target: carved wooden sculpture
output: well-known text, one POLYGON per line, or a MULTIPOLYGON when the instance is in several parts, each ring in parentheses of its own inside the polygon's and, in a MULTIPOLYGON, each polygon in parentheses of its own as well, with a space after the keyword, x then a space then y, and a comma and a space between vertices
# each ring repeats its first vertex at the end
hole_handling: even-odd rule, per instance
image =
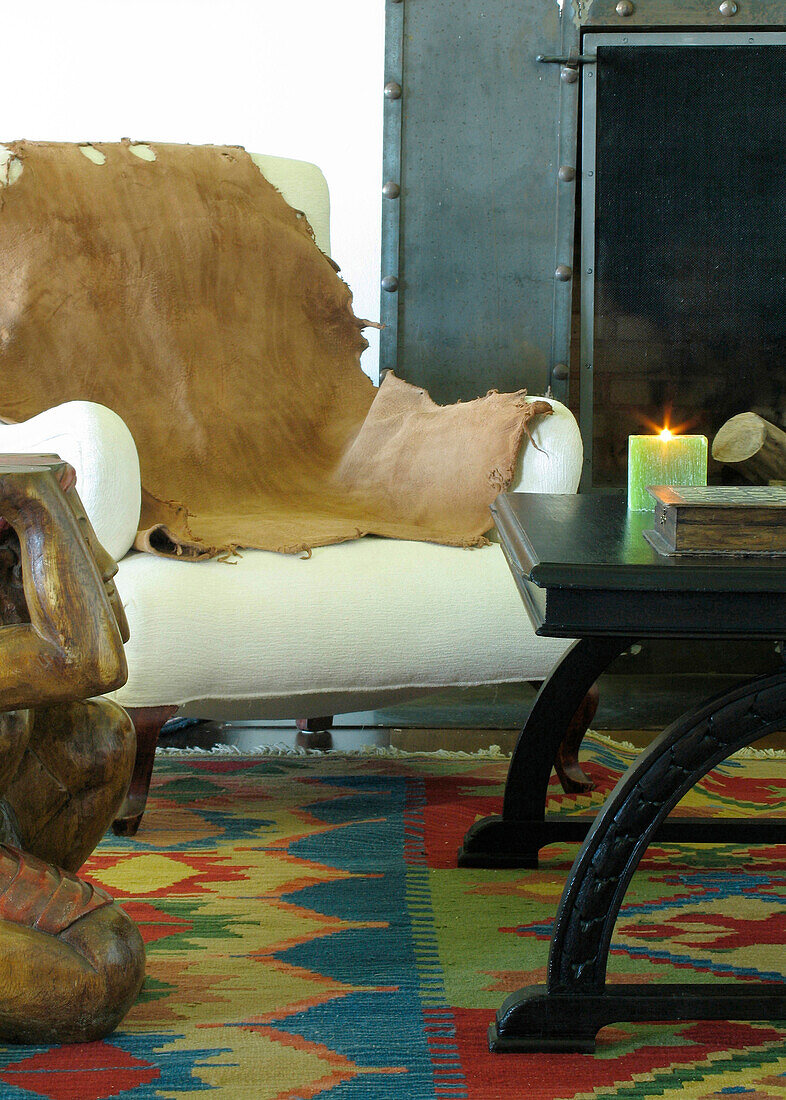
POLYGON ((74 876, 111 822, 128 788, 135 752, 133 726, 122 708, 107 700, 88 697, 120 687, 127 675, 122 643, 128 628, 112 578, 117 568, 97 541, 73 486, 73 469, 52 456, 0 456, 0 748, 0 1039, 13 1042, 78 1042, 103 1037, 118 1024, 135 999, 144 976, 144 948, 137 928, 109 895, 74 876))

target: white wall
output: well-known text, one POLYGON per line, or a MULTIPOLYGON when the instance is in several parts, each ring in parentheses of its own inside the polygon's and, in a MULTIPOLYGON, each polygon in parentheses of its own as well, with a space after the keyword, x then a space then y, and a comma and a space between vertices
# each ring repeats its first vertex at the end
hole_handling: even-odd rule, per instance
MULTIPOLYGON (((332 252, 354 293, 356 314, 378 320, 379 308, 384 0, 28 0, 3 8, 3 102, 0 141, 16 139, 106 141, 128 137, 139 140, 243 145, 251 151, 315 161, 326 174, 332 197, 332 252)), ((364 370, 376 380, 379 342, 375 330, 367 330, 370 347, 363 357, 364 370)))

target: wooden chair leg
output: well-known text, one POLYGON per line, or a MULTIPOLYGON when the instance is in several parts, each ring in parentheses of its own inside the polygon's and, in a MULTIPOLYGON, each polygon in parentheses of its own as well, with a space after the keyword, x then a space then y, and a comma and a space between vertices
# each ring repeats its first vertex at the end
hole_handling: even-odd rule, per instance
POLYGON ((137 737, 137 748, 134 769, 129 790, 113 825, 113 832, 120 836, 134 836, 138 830, 146 805, 159 735, 164 723, 176 714, 177 706, 164 706, 151 708, 127 708, 127 712, 133 721, 137 737))
POLYGON ((559 747, 554 766, 564 793, 585 793, 594 789, 595 784, 584 772, 578 761, 578 754, 581 743, 597 711, 599 700, 599 690, 596 682, 587 694, 577 710, 559 747))
POLYGON ((295 741, 296 746, 300 748, 322 750, 327 750, 333 747, 331 728, 333 723, 333 715, 320 717, 300 719, 295 720, 298 731, 295 741))

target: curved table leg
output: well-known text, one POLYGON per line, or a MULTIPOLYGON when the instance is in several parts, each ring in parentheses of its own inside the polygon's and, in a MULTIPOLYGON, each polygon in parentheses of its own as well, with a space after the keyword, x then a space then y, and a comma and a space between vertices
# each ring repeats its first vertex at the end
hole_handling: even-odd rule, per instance
POLYGON ((563 820, 550 822, 545 820, 546 795, 550 776, 561 744, 580 706, 597 679, 610 663, 631 644, 632 639, 612 637, 585 637, 573 643, 542 686, 515 748, 507 777, 502 816, 492 816, 478 821, 468 830, 458 857, 458 865, 468 867, 537 867, 538 850, 547 844, 560 840, 580 840, 587 834, 586 822, 563 820))
MULTIPOLYGON (((652 837, 669 812, 695 783, 733 752, 782 727, 786 711, 786 671, 759 678, 678 719, 631 765, 598 815, 572 868, 555 921, 546 985, 521 989, 506 999, 488 1033, 491 1050, 554 1050, 593 1051, 597 1031, 607 1024, 620 1021, 703 1019, 786 1020, 786 986, 768 983, 720 984, 606 985, 606 969, 612 933, 627 887, 652 837)), ((769 842, 786 841, 786 822, 773 827, 769 842)))

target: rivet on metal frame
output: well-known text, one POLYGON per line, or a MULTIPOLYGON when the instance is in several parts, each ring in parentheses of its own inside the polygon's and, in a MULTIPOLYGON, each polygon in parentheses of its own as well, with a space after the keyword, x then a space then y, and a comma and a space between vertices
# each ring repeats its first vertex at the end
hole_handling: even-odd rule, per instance
POLYGON ((382 188, 382 193, 385 198, 393 199, 398 198, 401 192, 401 189, 399 185, 393 181, 386 181, 382 188))
POLYGON ((569 375, 569 370, 567 364, 561 362, 554 365, 552 372, 552 375, 555 380, 562 381, 566 380, 569 375))
POLYGON ((737 14, 738 10, 738 4, 733 0, 723 0, 718 9, 720 14, 724 17, 731 17, 737 14))
POLYGON ((565 66, 561 69, 560 75, 562 82, 569 84, 577 82, 579 77, 578 69, 565 66))
POLYGON ((571 266, 564 264, 559 264, 555 270, 555 280, 562 282, 567 282, 571 280, 573 272, 571 266))
POLYGON ((394 81, 392 81, 385 84, 384 89, 384 96, 390 100, 395 100, 400 98, 402 94, 402 90, 401 85, 394 81))
POLYGON ((399 284, 397 277, 390 275, 382 277, 381 284, 382 289, 388 292, 394 292, 398 290, 399 284))
POLYGON ((631 0, 619 0, 615 9, 619 17, 628 17, 635 13, 635 7, 631 0))
POLYGON ((558 177, 561 182, 572 182, 576 176, 576 171, 574 167, 569 165, 561 165, 558 171, 558 177))

